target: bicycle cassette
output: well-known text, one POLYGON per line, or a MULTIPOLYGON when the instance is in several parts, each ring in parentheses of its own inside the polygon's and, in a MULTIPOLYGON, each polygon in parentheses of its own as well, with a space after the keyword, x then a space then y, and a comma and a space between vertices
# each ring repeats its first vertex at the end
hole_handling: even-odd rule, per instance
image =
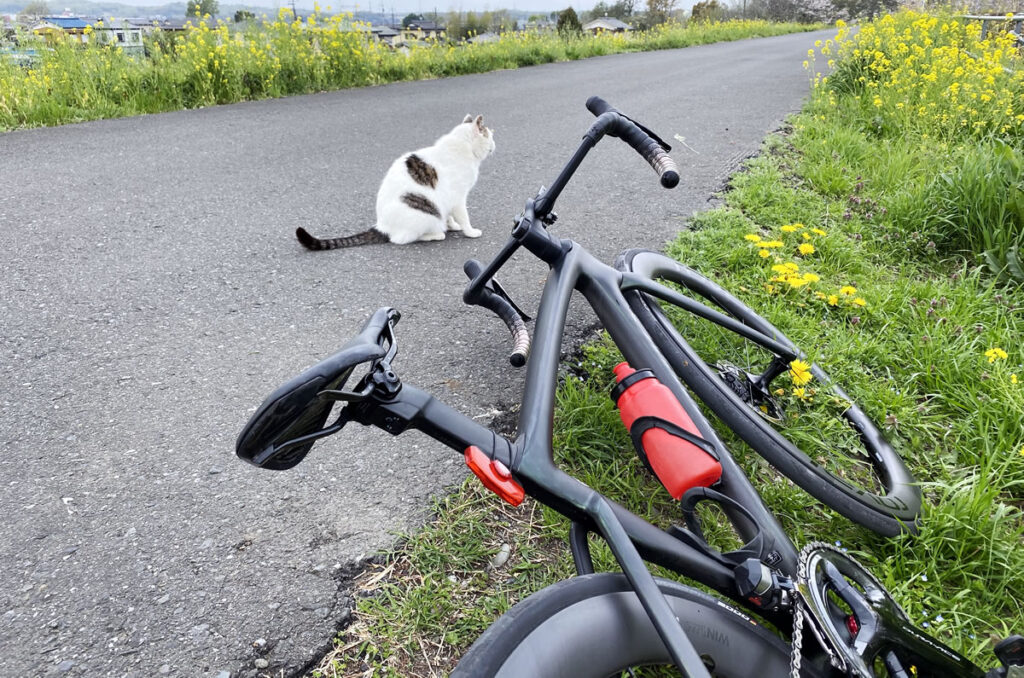
POLYGON ((946 675, 952 667, 955 675, 970 675, 972 666, 966 659, 915 627, 905 612, 873 575, 849 555, 827 544, 813 543, 807 545, 800 553, 796 590, 816 636, 835 661, 840 659, 849 675, 864 678, 874 678, 878 675, 934 675, 933 670, 946 675))

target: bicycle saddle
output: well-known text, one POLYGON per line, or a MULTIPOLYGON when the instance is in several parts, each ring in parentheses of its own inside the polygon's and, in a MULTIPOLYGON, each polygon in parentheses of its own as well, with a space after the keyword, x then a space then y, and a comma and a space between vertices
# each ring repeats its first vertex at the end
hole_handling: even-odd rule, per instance
POLYGON ((346 382, 359 364, 384 359, 395 345, 392 327, 400 318, 398 311, 386 307, 378 310, 370 317, 359 334, 348 342, 341 350, 289 380, 268 396, 246 424, 236 442, 236 456, 258 467, 279 470, 289 469, 301 462, 317 440, 340 430, 348 420, 344 409, 335 424, 324 428, 336 400, 349 401, 358 400, 367 395, 343 390, 346 382))

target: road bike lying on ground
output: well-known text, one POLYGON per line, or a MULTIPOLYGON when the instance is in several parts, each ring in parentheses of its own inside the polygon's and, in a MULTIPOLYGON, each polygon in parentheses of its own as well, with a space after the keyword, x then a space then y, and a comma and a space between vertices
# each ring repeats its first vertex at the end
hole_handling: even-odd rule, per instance
MULTIPOLYGON (((611 267, 598 261, 577 243, 550 235, 555 201, 588 152, 604 135, 621 137, 653 166, 668 189, 679 182, 665 142, 597 97, 586 103, 597 119, 552 186, 528 201, 505 245, 489 264, 467 261, 466 303, 484 306, 501 317, 515 337, 511 363, 528 367, 517 435, 510 441, 400 379, 395 371, 397 310, 381 307, 343 349, 281 386, 266 399, 239 436, 236 454, 256 466, 283 471, 301 462, 317 440, 338 432, 351 420, 397 435, 413 427, 464 454, 468 465, 489 489, 516 506, 528 494, 571 520, 570 545, 579 576, 546 588, 514 606, 481 636, 459 663, 452 676, 607 677, 644 665, 674 664, 687 676, 984 676, 986 672, 915 627, 877 580, 844 552, 824 544, 810 544, 798 551, 737 465, 690 394, 794 483, 851 519, 887 536, 916 528, 921 493, 900 458, 867 415, 798 346, 719 286, 679 263, 652 251, 630 250, 611 267), (561 343, 570 298, 575 289, 585 297, 628 363, 616 369, 619 381, 614 394, 640 456, 681 504, 686 528, 659 529, 556 467, 552 456, 552 421, 561 343), (811 374, 826 406, 814 422, 827 448, 808 455, 796 444, 773 380, 800 372, 811 374), (493 277, 518 248, 524 248, 551 266, 538 310, 532 355, 524 316, 493 277), (705 501, 719 506, 744 544, 724 554, 706 543, 696 508, 705 501), (596 533, 607 542, 623 573, 594 573, 586 535, 596 533), (645 560, 702 584, 737 603, 738 608, 702 592, 651 575, 645 560), (691 340, 695 325, 706 328, 699 343, 691 340)), ((995 648, 1003 667, 989 671, 989 678, 1020 678, 1024 672, 1024 638, 1013 635, 995 648)))

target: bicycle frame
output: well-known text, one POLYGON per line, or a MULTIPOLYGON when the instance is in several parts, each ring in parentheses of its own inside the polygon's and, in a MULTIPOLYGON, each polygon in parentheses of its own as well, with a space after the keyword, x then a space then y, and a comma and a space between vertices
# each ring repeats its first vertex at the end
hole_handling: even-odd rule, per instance
MULTIPOLYGON (((340 430, 348 420, 375 426, 396 436, 413 427, 470 458, 473 451, 504 467, 500 482, 518 483, 517 488, 571 519, 570 543, 578 573, 592 572, 586 532, 596 532, 604 538, 677 666, 689 677, 709 675, 644 562, 655 563, 709 587, 752 611, 781 629, 789 629, 794 617, 786 606, 763 607, 743 597, 737 589, 736 562, 709 547, 691 533, 659 529, 555 466, 553 451, 553 416, 563 334, 571 296, 580 291, 632 368, 648 368, 676 396, 704 438, 715 449, 722 471, 715 498, 747 546, 731 555, 754 558, 795 580, 799 571, 797 550, 748 480, 628 304, 623 291, 637 290, 668 301, 784 356, 797 354, 776 340, 641 275, 622 273, 593 257, 575 241, 555 239, 544 227, 556 219, 550 209, 583 158, 615 120, 614 114, 603 113, 550 189, 529 201, 508 242, 482 271, 476 261, 463 299, 478 304, 481 291, 518 248, 524 247, 551 267, 537 312, 533 350, 528 363, 516 438, 512 441, 462 414, 422 390, 400 382, 389 366, 395 351, 393 335, 385 331, 392 344, 385 357, 374 360, 358 391, 324 390, 319 396, 349 402, 333 425, 270 449, 269 454, 304 445, 340 430)), ((951 675, 981 675, 982 671, 951 651, 940 664, 951 675)), ((376 347, 383 339, 366 336, 366 328, 355 348, 376 347)))
MULTIPOLYGON (((674 393, 695 421, 703 437, 717 449, 724 473, 717 489, 753 513, 756 526, 742 516, 731 516, 744 540, 760 532, 768 547, 763 556, 791 575, 796 569, 797 551, 767 508, 629 308, 620 288, 625 284, 659 294, 661 285, 624 276, 571 241, 560 241, 560 255, 553 257, 549 246, 543 254, 553 260, 537 314, 533 350, 528 364, 516 441, 511 442, 414 387, 406 385, 390 400, 371 400, 356 404, 352 419, 377 426, 395 435, 414 427, 461 453, 473 445, 507 466, 529 495, 558 511, 585 530, 602 534, 670 649, 675 642, 677 663, 693 676, 701 660, 685 651, 688 644, 643 561, 656 563, 702 583, 732 598, 736 597, 734 573, 730 567, 646 521, 559 469, 553 461, 552 420, 562 339, 570 299, 574 290, 582 293, 631 366, 650 368, 674 393)), ((785 627, 786 614, 773 619, 770 613, 765 616, 785 627)))

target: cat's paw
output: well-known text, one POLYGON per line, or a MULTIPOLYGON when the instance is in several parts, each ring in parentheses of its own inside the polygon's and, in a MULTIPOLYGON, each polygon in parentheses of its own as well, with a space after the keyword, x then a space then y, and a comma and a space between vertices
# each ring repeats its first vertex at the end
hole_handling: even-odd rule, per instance
POLYGON ((474 228, 470 226, 466 226, 468 227, 463 228, 463 234, 467 237, 472 238, 476 238, 482 236, 482 230, 474 228))
POLYGON ((435 241, 444 240, 446 236, 444 232, 428 232, 420 236, 419 241, 435 241))
POLYGON ((461 231, 462 227, 457 220, 453 217, 449 215, 447 222, 447 229, 451 231, 461 231))

